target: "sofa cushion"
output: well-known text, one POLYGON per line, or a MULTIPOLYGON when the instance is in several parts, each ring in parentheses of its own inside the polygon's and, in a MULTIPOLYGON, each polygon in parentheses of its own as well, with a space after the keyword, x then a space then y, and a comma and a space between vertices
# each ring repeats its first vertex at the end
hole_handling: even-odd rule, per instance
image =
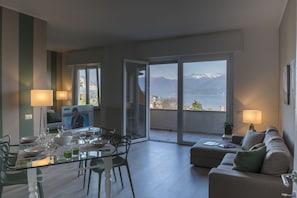
POLYGON ((253 146, 257 144, 262 142, 264 138, 265 134, 265 133, 260 132, 248 131, 245 135, 242 142, 242 149, 244 150, 248 150, 253 146))
POLYGON ((273 139, 275 140, 271 140, 266 144, 267 148, 267 153, 264 159, 263 164, 261 169, 261 173, 270 175, 279 176, 284 173, 286 173, 290 170, 292 161, 291 155, 287 147, 282 139, 273 139))
POLYGON ((270 141, 277 140, 283 140, 283 138, 281 137, 276 129, 269 129, 271 130, 267 130, 265 134, 265 139, 264 137, 263 143, 267 144, 265 145, 269 144, 270 141))
POLYGON ((266 153, 266 146, 265 146, 249 151, 238 151, 234 159, 234 162, 233 169, 236 170, 248 172, 259 172, 261 169, 262 163, 266 153))
POLYGON ((229 153, 225 154, 225 155, 223 159, 220 164, 221 165, 228 165, 232 167, 233 167, 234 159, 236 156, 236 154, 234 153, 229 153))
POLYGON ((190 152, 190 163, 196 166, 205 167, 209 168, 216 167, 220 164, 226 153, 235 153, 239 150, 241 150, 241 146, 236 144, 232 144, 236 147, 232 148, 223 148, 217 145, 222 144, 230 144, 230 142, 226 140, 218 139, 206 138, 202 138, 195 144, 191 147, 190 152), (214 145, 210 145, 207 143, 214 143, 214 145))

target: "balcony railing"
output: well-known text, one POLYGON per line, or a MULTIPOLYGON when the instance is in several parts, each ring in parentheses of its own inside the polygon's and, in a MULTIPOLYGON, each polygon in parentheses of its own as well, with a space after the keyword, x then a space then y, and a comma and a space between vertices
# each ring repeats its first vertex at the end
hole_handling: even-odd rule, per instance
MULTIPOLYGON (((198 133, 215 134, 223 134, 224 130, 224 123, 226 119, 226 112, 220 111, 197 111, 185 110, 184 113, 184 132, 198 133)), ((177 131, 177 110, 150 109, 150 128, 153 129, 173 131, 177 131)))

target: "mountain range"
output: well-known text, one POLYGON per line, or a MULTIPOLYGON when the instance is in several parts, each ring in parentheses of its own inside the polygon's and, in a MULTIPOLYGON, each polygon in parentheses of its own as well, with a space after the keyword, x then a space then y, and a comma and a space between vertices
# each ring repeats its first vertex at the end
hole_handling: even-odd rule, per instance
MULTIPOLYGON (((203 74, 193 74, 184 78, 184 83, 183 87, 184 95, 184 105, 191 105, 195 99, 197 101, 202 102, 204 107, 209 108, 218 108, 222 105, 225 106, 226 102, 226 74, 210 73, 205 73, 203 74)), ((163 98, 177 98, 177 80, 173 79, 168 79, 164 77, 150 77, 150 96, 157 96, 163 98)), ((139 85, 142 87, 144 85, 139 85)))
MULTIPOLYGON (((200 95, 205 96, 210 95, 208 96, 220 95, 225 94, 226 86, 226 75, 222 74, 221 75, 217 74, 213 75, 205 74, 192 74, 191 76, 187 76, 184 80, 184 95, 200 95)), ((162 77, 151 77, 150 80, 150 96, 158 96, 164 98, 177 97, 177 80, 173 79, 169 79, 162 77)))

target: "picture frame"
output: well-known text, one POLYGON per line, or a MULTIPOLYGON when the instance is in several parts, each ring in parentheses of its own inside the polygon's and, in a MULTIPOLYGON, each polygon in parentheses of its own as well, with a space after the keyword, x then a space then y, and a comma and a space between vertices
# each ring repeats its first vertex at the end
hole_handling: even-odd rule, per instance
POLYGON ((291 70, 290 72, 291 68, 289 63, 288 65, 284 66, 283 71, 283 96, 284 104, 289 105, 290 105, 290 94, 291 84, 290 80, 291 82, 290 76, 291 70))

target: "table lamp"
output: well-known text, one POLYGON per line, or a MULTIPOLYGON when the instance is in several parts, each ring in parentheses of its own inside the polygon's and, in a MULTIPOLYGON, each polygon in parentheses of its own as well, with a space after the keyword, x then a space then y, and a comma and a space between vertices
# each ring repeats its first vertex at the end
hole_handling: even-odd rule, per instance
POLYGON ((53 106, 53 90, 31 90, 31 106, 36 107, 40 107, 40 117, 39 134, 41 131, 42 121, 43 119, 44 124, 44 128, 46 124, 45 121, 45 116, 43 111, 43 107, 53 106))
POLYGON ((243 110, 243 123, 248 123, 250 124, 249 129, 249 130, 256 131, 254 127, 254 124, 261 124, 262 120, 262 112, 258 110, 243 110))
POLYGON ((68 100, 68 92, 66 91, 56 91, 56 100, 68 100))

